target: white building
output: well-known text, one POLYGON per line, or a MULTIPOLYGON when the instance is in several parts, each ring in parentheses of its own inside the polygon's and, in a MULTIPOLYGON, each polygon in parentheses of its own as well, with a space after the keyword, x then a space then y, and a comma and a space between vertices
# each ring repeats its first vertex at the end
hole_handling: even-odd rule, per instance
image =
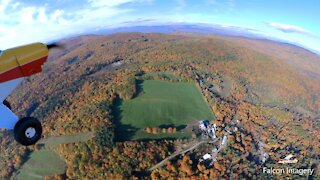
POLYGON ((204 125, 203 121, 199 121, 199 129, 203 131, 205 131, 206 130, 206 126, 204 125))
POLYGON ((227 136, 225 134, 221 143, 221 145, 226 145, 227 143, 227 136))
POLYGON ((265 151, 263 154, 263 156, 261 162, 264 163, 265 163, 269 156, 268 155, 265 151))
POLYGON ((208 153, 204 155, 203 158, 204 160, 211 159, 212 156, 208 153))
POLYGON ((217 147, 215 147, 212 149, 212 153, 217 153, 218 151, 217 147))
POLYGON ((278 162, 278 163, 283 164, 291 164, 296 163, 299 161, 295 158, 293 159, 294 156, 291 154, 287 156, 283 159, 279 161, 278 162))
POLYGON ((206 131, 208 127, 208 122, 206 121, 199 121, 199 129, 202 131, 206 131))
POLYGON ((206 160, 209 160, 213 157, 208 153, 204 155, 202 156, 204 157, 200 158, 199 162, 202 162, 206 160))
POLYGON ((208 129, 208 133, 210 137, 211 135, 211 138, 216 138, 217 137, 215 131, 216 129, 213 127, 209 128, 208 129))

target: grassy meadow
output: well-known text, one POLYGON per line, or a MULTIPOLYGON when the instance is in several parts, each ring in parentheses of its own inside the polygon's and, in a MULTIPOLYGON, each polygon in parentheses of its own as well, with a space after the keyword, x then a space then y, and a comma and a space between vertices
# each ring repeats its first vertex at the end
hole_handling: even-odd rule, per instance
MULTIPOLYGON (((138 84, 140 90, 141 89, 139 96, 127 101, 118 102, 115 115, 117 127, 116 132, 116 138, 121 140, 138 139, 153 139, 158 137, 154 135, 145 133, 143 132, 146 127, 157 127, 161 128, 172 127, 176 127, 179 132, 190 120, 213 119, 213 115, 212 112, 205 101, 202 95, 193 83, 176 83, 157 80, 148 80, 138 84)), ((167 137, 167 135, 161 135, 161 132, 159 136, 167 137)), ((180 137, 185 135, 178 134, 180 137)), ((172 134, 173 138, 176 135, 172 134)))
POLYGON ((34 152, 30 155, 29 160, 23 165, 16 178, 17 179, 26 180, 43 179, 45 175, 46 176, 52 176, 55 174, 61 174, 65 173, 66 165, 65 161, 64 161, 60 158, 58 154, 49 149, 43 149, 34 152))

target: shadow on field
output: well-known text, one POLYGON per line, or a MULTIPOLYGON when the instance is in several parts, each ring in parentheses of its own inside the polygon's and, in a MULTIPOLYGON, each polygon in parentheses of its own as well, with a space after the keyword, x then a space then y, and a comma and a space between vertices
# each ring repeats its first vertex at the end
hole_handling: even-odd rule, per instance
POLYGON ((132 139, 135 134, 139 129, 129 125, 122 124, 121 120, 122 116, 122 112, 121 108, 123 101, 118 95, 117 95, 114 101, 111 109, 112 111, 113 117, 113 121, 115 125, 115 141, 117 142, 121 142, 132 139))
POLYGON ((136 80, 135 85, 136 91, 133 96, 132 99, 137 97, 143 94, 143 80, 136 80))

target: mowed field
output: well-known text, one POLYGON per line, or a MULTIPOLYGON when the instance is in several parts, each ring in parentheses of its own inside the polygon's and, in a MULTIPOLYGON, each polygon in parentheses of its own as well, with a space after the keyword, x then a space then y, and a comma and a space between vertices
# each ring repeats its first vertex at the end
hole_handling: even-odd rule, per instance
MULTIPOLYGON (((155 135, 144 133, 146 127, 177 127, 178 132, 181 126, 186 125, 188 121, 197 120, 208 119, 210 120, 214 118, 212 112, 205 101, 201 93, 193 83, 176 83, 157 80, 148 80, 138 85, 142 91, 139 96, 128 101, 122 101, 119 105, 116 117, 116 126, 117 124, 116 133, 116 139, 124 140, 135 139, 153 139, 159 137, 169 137, 166 135, 155 135)), ((175 136, 182 137, 181 131, 176 133, 177 134, 168 135, 173 137, 175 136)))
POLYGON ((78 142, 84 142, 89 140, 93 138, 94 136, 94 132, 83 132, 73 135, 65 135, 57 137, 50 137, 46 139, 42 139, 37 143, 39 144, 43 144, 47 147, 51 147, 57 145, 64 144, 68 144, 78 142))
POLYGON ((66 169, 66 163, 60 158, 58 154, 49 149, 42 149, 44 150, 39 150, 32 153, 29 160, 23 165, 16 178, 17 179, 25 180, 42 179, 46 176, 52 176, 55 174, 64 174, 66 169))
POLYGON ((65 135, 57 137, 50 137, 46 139, 42 139, 37 143, 45 146, 40 150, 35 151, 31 153, 27 161, 23 165, 19 171, 15 179, 21 180, 25 180, 44 179, 45 176, 52 176, 56 174, 60 175, 66 173, 66 165, 65 160, 60 157, 52 148, 53 147, 62 144, 66 144, 78 142, 84 142, 89 140, 94 137, 94 132, 83 132, 78 134, 72 135, 65 135))

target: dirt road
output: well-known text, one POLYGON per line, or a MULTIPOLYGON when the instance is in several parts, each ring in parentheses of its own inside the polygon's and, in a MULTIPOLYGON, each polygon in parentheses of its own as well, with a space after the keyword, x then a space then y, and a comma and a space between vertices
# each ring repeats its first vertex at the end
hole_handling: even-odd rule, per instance
POLYGON ((174 152, 174 153, 157 164, 152 167, 147 170, 150 171, 151 171, 163 166, 168 161, 181 154, 183 154, 196 148, 200 145, 204 143, 209 143, 209 142, 213 143, 218 141, 221 138, 218 138, 213 141, 209 140, 203 140, 199 142, 196 142, 192 144, 186 149, 174 152))

